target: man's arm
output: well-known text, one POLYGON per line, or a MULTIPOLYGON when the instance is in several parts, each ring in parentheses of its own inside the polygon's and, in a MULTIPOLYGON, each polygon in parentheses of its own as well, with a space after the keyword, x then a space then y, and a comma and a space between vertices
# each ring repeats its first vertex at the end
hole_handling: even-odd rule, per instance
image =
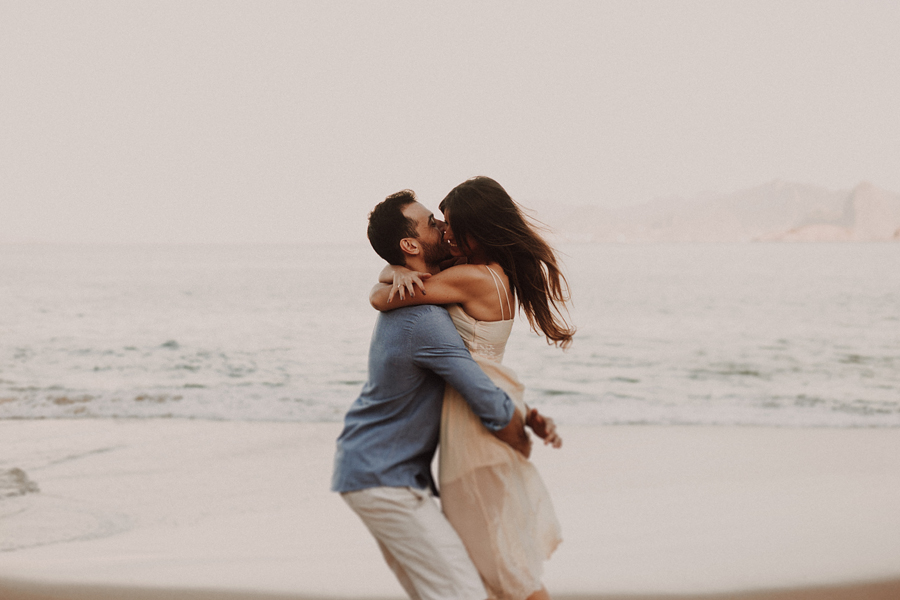
POLYGON ((509 424, 501 430, 491 432, 495 437, 504 442, 520 453, 526 458, 530 457, 532 446, 532 442, 525 428, 521 413, 517 410, 515 410, 509 424))
POLYGON ((444 309, 436 308, 422 315, 414 330, 412 343, 414 359, 419 365, 436 373, 459 392, 469 405, 473 412, 494 435, 527 457, 530 455, 531 442, 524 428, 524 417, 515 409, 515 405, 506 393, 496 386, 472 358, 444 309))

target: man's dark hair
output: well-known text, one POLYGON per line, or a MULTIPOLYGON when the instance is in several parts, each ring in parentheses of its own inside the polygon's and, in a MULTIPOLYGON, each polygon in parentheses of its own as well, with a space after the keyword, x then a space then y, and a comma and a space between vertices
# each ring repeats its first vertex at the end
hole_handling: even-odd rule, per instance
POLYGON ((367 234, 369 241, 376 253, 389 263, 393 265, 404 266, 406 261, 405 255, 400 248, 400 241, 406 237, 418 238, 415 221, 403 215, 403 209, 410 204, 417 201, 415 193, 411 190, 406 189, 390 195, 376 206, 369 215, 367 234))

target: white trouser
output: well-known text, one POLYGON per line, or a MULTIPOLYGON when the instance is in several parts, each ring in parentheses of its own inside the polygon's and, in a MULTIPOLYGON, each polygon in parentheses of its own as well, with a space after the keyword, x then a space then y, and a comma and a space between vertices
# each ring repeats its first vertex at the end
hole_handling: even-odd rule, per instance
POLYGON ((412 488, 377 487, 341 494, 345 501, 360 517, 376 539, 385 559, 412 600, 485 600, 488 596, 480 577, 459 537, 438 507, 430 492, 412 488))

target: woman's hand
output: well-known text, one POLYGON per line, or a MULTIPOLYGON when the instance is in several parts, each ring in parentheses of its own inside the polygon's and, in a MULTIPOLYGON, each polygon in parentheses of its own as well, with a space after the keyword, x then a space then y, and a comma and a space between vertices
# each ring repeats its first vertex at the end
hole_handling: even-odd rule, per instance
POLYGON ((423 295, 426 294, 423 280, 426 280, 431 277, 431 273, 413 271, 403 268, 394 270, 391 288, 387 301, 391 303, 396 293, 402 301, 405 297, 405 292, 411 296, 415 296, 415 286, 419 287, 423 295))
POLYGON ((402 301, 405 297, 405 292, 408 292, 411 297, 415 295, 415 287, 417 284, 425 296, 424 281, 431 277, 431 273, 413 271, 403 266, 387 264, 380 273, 378 279, 380 283, 392 285, 387 300, 389 303, 397 293, 402 301))
POLYGON ((554 448, 560 448, 562 445, 562 439, 557 433, 555 423, 552 418, 540 414, 537 409, 533 408, 528 411, 526 418, 526 424, 536 435, 544 440, 545 445, 550 445, 554 448))
POLYGON ((467 272, 462 267, 433 274, 408 269, 402 266, 387 265, 379 275, 379 282, 372 289, 369 296, 370 304, 377 310, 384 312, 406 306, 428 304, 433 305, 462 304, 465 310, 473 295, 473 289, 478 289, 479 285, 483 286, 490 285, 491 301, 496 304, 496 290, 492 280, 488 277, 485 285, 483 272, 467 272))

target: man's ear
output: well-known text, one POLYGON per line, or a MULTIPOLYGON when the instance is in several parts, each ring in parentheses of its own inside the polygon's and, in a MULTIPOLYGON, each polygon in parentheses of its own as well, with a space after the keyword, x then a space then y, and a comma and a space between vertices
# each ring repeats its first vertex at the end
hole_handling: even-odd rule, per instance
POLYGON ((403 238, 400 242, 400 247, 403 252, 410 255, 418 255, 420 252, 420 246, 418 240, 414 238, 403 238))

